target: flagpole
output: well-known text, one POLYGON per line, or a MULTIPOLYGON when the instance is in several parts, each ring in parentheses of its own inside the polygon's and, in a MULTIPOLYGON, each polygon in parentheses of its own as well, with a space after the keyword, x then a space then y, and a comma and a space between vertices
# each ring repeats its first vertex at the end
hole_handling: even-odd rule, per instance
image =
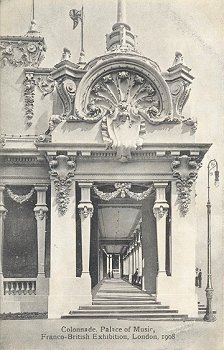
POLYGON ((81 52, 84 52, 84 18, 83 7, 82 5, 81 14, 81 52))
POLYGON ((33 17, 32 15, 33 18, 32 19, 34 20, 35 11, 34 13, 35 10, 34 6, 35 6, 34 4, 34 0, 33 1, 33 10, 32 8, 33 12, 33 17))
POLYGON ((85 60, 84 43, 84 14, 83 7, 82 5, 81 12, 81 48, 79 62, 81 64, 85 64, 85 60))

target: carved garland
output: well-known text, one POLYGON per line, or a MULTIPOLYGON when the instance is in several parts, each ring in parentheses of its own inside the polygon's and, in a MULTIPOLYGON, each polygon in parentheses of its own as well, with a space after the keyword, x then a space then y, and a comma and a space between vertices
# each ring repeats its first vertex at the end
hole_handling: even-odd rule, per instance
POLYGON ((54 183, 57 194, 56 198, 56 202, 58 206, 58 210, 61 215, 63 215, 66 213, 70 199, 69 195, 73 180, 71 178, 75 175, 72 173, 68 173, 68 175, 64 178, 62 178, 62 179, 58 177, 55 179, 54 178, 54 183))
POLYGON ((192 190, 192 186, 196 179, 197 179, 198 174, 198 169, 200 168, 201 164, 201 159, 191 160, 191 158, 186 155, 184 155, 180 157, 173 161, 171 166, 173 171, 173 176, 177 178, 176 182, 176 186, 178 191, 178 195, 179 209, 181 213, 185 216, 189 209, 189 206, 191 202, 191 198, 190 195, 192 190))
POLYGON ((111 192, 105 192, 101 191, 95 186, 93 186, 93 189, 96 195, 103 200, 108 201, 119 196, 120 194, 121 198, 125 198, 127 194, 129 197, 138 201, 142 200, 146 198, 151 194, 153 190, 153 186, 152 186, 145 191, 141 193, 137 193, 130 191, 131 185, 131 183, 115 183, 114 186, 116 190, 117 191, 111 192))
POLYGON ((28 194, 24 195, 18 195, 14 193, 8 188, 6 190, 8 195, 9 195, 10 198, 16 202, 21 204, 29 200, 32 196, 34 192, 34 188, 32 188, 30 192, 28 194))
POLYGON ((73 181, 76 166, 75 157, 71 156, 60 155, 58 156, 48 156, 49 165, 51 170, 50 174, 54 182, 56 193, 56 202, 58 207, 58 211, 61 215, 65 215, 66 211, 67 211, 70 200, 70 192, 73 181))
POLYGON ((33 125, 32 124, 31 118, 32 119, 34 115, 34 104, 35 88, 36 82, 34 78, 34 74, 30 73, 25 75, 27 76, 26 77, 24 81, 24 87, 25 85, 24 91, 25 109, 25 115, 27 119, 27 125, 29 126, 33 125))

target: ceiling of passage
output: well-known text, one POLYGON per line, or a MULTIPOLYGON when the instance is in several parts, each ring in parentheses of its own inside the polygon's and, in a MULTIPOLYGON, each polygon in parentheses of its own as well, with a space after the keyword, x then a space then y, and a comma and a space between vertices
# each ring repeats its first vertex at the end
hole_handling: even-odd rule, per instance
POLYGON ((99 235, 101 246, 105 247, 105 250, 109 253, 120 253, 123 247, 128 245, 131 239, 134 230, 138 224, 141 218, 141 204, 127 204, 123 205, 119 203, 111 205, 110 204, 104 205, 99 205, 98 211, 99 225, 99 235))

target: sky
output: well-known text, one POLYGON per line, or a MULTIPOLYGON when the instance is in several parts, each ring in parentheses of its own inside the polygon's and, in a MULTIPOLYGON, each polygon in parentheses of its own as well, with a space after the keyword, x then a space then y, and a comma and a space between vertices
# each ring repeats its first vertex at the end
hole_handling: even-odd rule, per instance
MULTIPOLYGON (((138 48, 140 52, 158 63, 163 72, 172 65, 176 51, 181 51, 188 66, 192 69, 191 73, 195 78, 188 103, 192 116, 198 120, 198 129, 196 133, 196 142, 214 143, 203 161, 203 167, 200 169, 196 187, 197 194, 198 232, 198 263, 202 268, 205 276, 206 266, 206 208, 207 164, 210 159, 216 158, 219 164, 221 184, 218 189, 211 185, 211 199, 213 207, 213 256, 215 272, 221 273, 223 239, 222 234, 222 223, 223 201, 222 197, 223 158, 223 124, 224 100, 223 96, 224 86, 223 74, 224 70, 224 51, 223 47, 224 27, 223 23, 224 13, 223 1, 218 0, 127 0, 127 22, 131 27, 133 33, 138 35, 138 48)), ((60 61, 63 48, 67 47, 72 52, 72 61, 78 62, 80 43, 80 26, 73 31, 72 22, 68 14, 70 9, 79 9, 84 6, 85 19, 84 28, 84 44, 87 61, 105 52, 105 34, 111 32, 111 27, 116 21, 116 0, 35 0, 35 18, 42 36, 44 36, 47 46, 46 59, 42 62, 41 67, 52 67, 60 61)), ((1 35, 22 35, 27 32, 32 14, 32 0, 0 0, 1 35)), ((221 290, 220 283, 215 275, 218 290, 221 290)))

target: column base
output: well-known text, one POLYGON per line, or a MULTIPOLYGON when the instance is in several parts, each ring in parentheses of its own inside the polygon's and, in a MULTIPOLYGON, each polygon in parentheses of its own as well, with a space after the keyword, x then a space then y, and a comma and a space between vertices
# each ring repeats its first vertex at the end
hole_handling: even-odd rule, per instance
POLYGON ((54 277, 50 278, 49 292, 48 303, 48 318, 60 318, 63 314, 67 314, 71 311, 77 310, 79 306, 84 305, 92 305, 91 284, 91 278, 86 276, 84 277, 79 278, 56 278, 54 277))
POLYGON ((188 315, 190 317, 198 317, 198 299, 197 295, 194 290, 194 285, 191 280, 186 279, 182 278, 179 278, 168 276, 164 273, 159 273, 156 280, 157 284, 157 288, 156 299, 164 305, 168 305, 173 309, 178 309, 179 313, 188 315))

